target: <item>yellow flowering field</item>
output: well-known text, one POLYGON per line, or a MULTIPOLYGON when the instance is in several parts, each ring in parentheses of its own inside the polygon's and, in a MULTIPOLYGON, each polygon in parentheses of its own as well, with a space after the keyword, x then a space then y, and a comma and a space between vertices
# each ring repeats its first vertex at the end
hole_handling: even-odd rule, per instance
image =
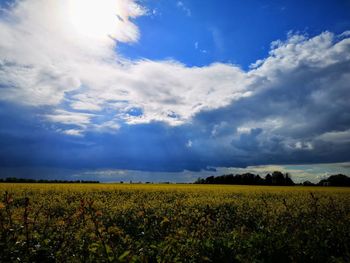
POLYGON ((15 184, 5 183, 0 185, 0 262, 193 262, 350 262, 350 188, 314 187, 239 186, 219 185, 161 184, 15 184))

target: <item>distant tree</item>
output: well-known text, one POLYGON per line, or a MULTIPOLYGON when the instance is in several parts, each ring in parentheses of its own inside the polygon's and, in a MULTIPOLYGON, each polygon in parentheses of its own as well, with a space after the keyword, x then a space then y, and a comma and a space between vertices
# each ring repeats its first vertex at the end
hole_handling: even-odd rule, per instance
POLYGON ((304 181, 302 185, 305 186, 314 186, 315 184, 309 181, 305 181, 305 183, 304 181))
POLYGON ((288 173, 284 174, 282 172, 278 171, 274 171, 272 174, 272 185, 294 185, 294 183, 290 177, 290 175, 288 173))
POLYGON ((282 172, 278 171, 274 171, 272 174, 272 184, 275 185, 285 185, 285 178, 282 172))
POLYGON ((198 178, 195 182, 197 184, 225 184, 248 185, 295 185, 288 173, 286 174, 280 173, 282 172, 275 171, 272 175, 268 174, 265 179, 260 177, 260 175, 256 175, 252 173, 236 174, 237 175, 230 174, 218 176, 210 176, 205 179, 198 178))
POLYGON ((336 175, 332 175, 326 179, 321 180, 318 184, 318 185, 327 186, 350 186, 350 177, 347 176, 342 174, 338 174, 336 175))
POLYGON ((214 176, 210 176, 205 179, 205 183, 210 184, 214 184, 215 182, 214 183, 215 179, 214 181, 214 176))
POLYGON ((272 178, 271 174, 268 173, 265 178, 265 184, 268 185, 272 185, 272 178))
POLYGON ((193 183, 198 184, 204 184, 205 182, 205 180, 199 177, 198 177, 196 181, 193 183))
POLYGON ((286 185, 295 185, 295 184, 291 178, 290 174, 288 173, 285 174, 285 179, 286 185))

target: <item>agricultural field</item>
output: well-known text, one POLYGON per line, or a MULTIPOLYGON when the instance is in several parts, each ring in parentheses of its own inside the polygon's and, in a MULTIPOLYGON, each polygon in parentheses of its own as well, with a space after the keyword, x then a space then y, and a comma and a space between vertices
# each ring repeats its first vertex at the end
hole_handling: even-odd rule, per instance
POLYGON ((0 262, 350 262, 350 188, 310 187, 227 186, 211 185, 97 184, 8 184, 0 184, 0 262))

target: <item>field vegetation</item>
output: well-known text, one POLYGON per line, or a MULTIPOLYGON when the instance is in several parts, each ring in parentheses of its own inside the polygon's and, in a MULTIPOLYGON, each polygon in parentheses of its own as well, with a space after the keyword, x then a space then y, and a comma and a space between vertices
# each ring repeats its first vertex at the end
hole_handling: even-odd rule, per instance
POLYGON ((72 184, 0 184, 0 262, 350 262, 350 188, 317 187, 201 185, 72 184))

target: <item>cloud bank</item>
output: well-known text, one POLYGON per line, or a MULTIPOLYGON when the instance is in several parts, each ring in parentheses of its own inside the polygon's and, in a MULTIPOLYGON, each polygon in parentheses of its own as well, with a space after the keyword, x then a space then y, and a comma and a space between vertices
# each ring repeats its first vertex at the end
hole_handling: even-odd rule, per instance
POLYGON ((140 35, 134 19, 148 13, 147 9, 130 0, 111 0, 101 3, 97 0, 77 1, 24 0, 15 2, 0 12, 0 89, 1 117, 0 135, 2 147, 0 165, 7 166, 22 163, 37 165, 107 168, 112 167, 127 169, 180 171, 185 170, 199 170, 214 166, 226 167, 265 164, 333 162, 349 162, 350 149, 350 38, 347 31, 338 36, 328 31, 312 37, 296 33, 289 33, 286 39, 273 42, 268 56, 252 64, 249 70, 243 70, 237 65, 217 63, 202 67, 189 67, 175 60, 153 61, 145 59, 136 61, 128 60, 115 51, 119 42, 136 42, 140 35))
POLYGON ((163 121, 174 126, 188 121, 197 113, 204 109, 213 109, 221 107, 250 94, 247 90, 249 80, 239 68, 230 65, 216 64, 202 68, 189 68, 175 61, 128 61, 114 51, 119 42, 136 42, 139 34, 137 28, 129 19, 145 14, 144 9, 131 1, 109 1, 102 3, 95 0, 79 3, 72 7, 71 1, 60 1, 28 0, 16 2, 0 23, 0 37, 5 40, 0 45, 1 69, 0 76, 3 88, 0 93, 2 100, 34 106, 50 106, 53 113, 47 116, 50 121, 65 120, 66 114, 60 115, 61 110, 69 111, 71 116, 76 112, 91 112, 90 120, 105 110, 113 111, 114 118, 103 123, 114 127, 118 123, 147 123, 153 121, 163 121), (136 109, 141 113, 137 115, 130 114, 131 109, 136 109), (86 16, 94 18, 96 22, 87 22, 86 16), (108 6, 115 6, 114 10, 108 6))

